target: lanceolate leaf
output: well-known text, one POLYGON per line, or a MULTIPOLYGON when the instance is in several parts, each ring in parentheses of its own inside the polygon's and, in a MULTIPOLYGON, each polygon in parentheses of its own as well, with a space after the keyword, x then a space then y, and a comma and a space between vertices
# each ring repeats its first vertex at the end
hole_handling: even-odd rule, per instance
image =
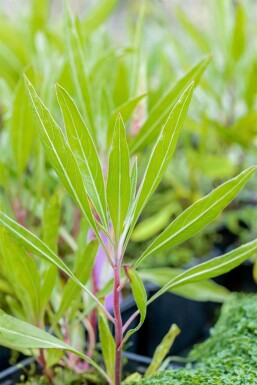
POLYGON ((130 232, 132 232, 133 229, 141 212, 159 184, 173 155, 178 138, 192 97, 193 89, 193 83, 186 90, 171 112, 165 125, 154 147, 141 184, 138 192, 135 204, 130 232))
POLYGON ((100 302, 79 280, 56 254, 43 242, 28 230, 14 221, 2 212, 0 212, 0 224, 6 228, 11 236, 12 236, 23 246, 29 251, 42 258, 54 265, 65 273, 79 286, 91 296, 91 297, 100 307, 104 308, 100 302))
POLYGON ((175 219, 153 242, 136 262, 134 267, 137 267, 147 256, 172 247, 190 238, 199 231, 216 218, 221 212, 234 198, 250 178, 256 169, 256 167, 251 167, 239 174, 239 175, 223 184, 214 190, 209 194, 196 202, 175 219))
POLYGON ((15 350, 32 349, 59 349, 71 352, 88 362, 108 381, 110 381, 108 377, 100 367, 89 357, 78 351, 71 346, 67 344, 48 333, 43 330, 8 315, 1 311, 0 312, 0 345, 8 347, 15 350))
MULTIPOLYGON (((211 280, 207 280, 185 285, 171 289, 169 290, 172 292, 183 297, 198 301, 207 301, 222 302, 226 299, 230 292, 224 287, 218 284, 211 280)), ((159 286, 163 287, 173 279, 184 272, 183 269, 164 267, 166 268, 152 268, 148 269, 138 270, 138 273, 144 281, 149 281, 159 286)))
POLYGON ((115 342, 109 326, 108 321, 104 313, 100 310, 99 313, 99 321, 98 321, 100 340, 103 356, 106 369, 108 375, 114 383, 115 375, 115 349, 116 351, 115 342))
POLYGON ((80 171, 73 153, 68 145, 61 129, 55 121, 36 93, 32 85, 25 76, 25 80, 32 107, 34 114, 36 126, 46 153, 52 165, 65 187, 78 205, 97 235, 98 233, 97 228, 91 211, 80 171))
POLYGON ((137 330, 139 330, 142 325, 144 321, 146 316, 147 296, 143 282, 138 274, 135 270, 130 267, 126 266, 125 269, 127 275, 130 281, 131 286, 134 298, 139 311, 140 316, 140 320, 138 326, 135 328, 128 331, 125 336, 122 343, 123 344, 127 341, 130 336, 134 334, 137 330))
POLYGON ((113 139, 112 147, 110 152, 108 172, 107 189, 107 195, 108 205, 117 240, 123 229, 124 223, 126 218, 130 201, 130 163, 129 152, 126 137, 125 127, 120 115, 118 115, 116 122, 113 139))
POLYGON ((173 279, 169 282, 153 296, 152 296, 148 302, 149 305, 151 303, 161 295, 166 292, 174 288, 179 287, 183 285, 189 284, 203 280, 209 279, 226 273, 239 265, 244 261, 252 256, 257 253, 257 240, 254 240, 230 252, 206 262, 187 270, 173 279))
POLYGON ((66 6, 66 40, 68 57, 69 61, 69 65, 72 77, 78 98, 80 108, 93 137, 95 138, 95 132, 93 115, 91 95, 90 85, 88 75, 85 70, 85 60, 78 33, 76 24, 67 5, 66 6))
POLYGON ((167 93, 152 110, 144 124, 141 128, 138 135, 134 139, 131 143, 130 149, 131 153, 139 152, 146 146, 153 142, 159 135, 160 129, 167 119, 170 112, 172 108, 179 99, 182 94, 192 81, 198 82, 199 79, 205 70, 210 60, 210 56, 205 57, 198 63, 177 82, 167 93))
POLYGON ((102 221, 107 228, 107 222, 106 203, 104 182, 102 170, 100 162, 95 145, 89 131, 80 114, 73 100, 69 95, 61 86, 57 85, 57 94, 59 103, 62 111, 69 143, 74 153, 82 174, 87 192, 95 207, 102 221))

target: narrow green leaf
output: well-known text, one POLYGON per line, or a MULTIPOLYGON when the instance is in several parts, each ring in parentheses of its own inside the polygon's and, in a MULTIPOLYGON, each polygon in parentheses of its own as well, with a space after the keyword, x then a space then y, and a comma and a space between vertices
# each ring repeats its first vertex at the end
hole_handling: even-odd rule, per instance
POLYGON ((140 314, 140 319, 139 323, 137 327, 128 331, 123 339, 122 345, 123 344, 127 341, 129 337, 139 330, 142 325, 144 321, 146 316, 147 296, 145 288, 143 282, 137 272, 132 268, 128 266, 125 266, 125 271, 130 281, 131 286, 133 295, 140 314))
POLYGON ((141 128, 137 136, 133 140, 130 145, 131 154, 141 151, 143 148, 153 142, 158 136, 160 132, 160 129, 167 119, 169 115, 171 110, 177 102, 183 93, 194 80, 196 85, 205 70, 210 60, 210 56, 206 56, 193 67, 173 86, 170 89, 160 100, 152 110, 149 115, 147 119, 141 128))
POLYGON ((156 349, 153 356, 152 361, 145 374, 144 377, 148 377, 152 375, 158 370, 166 356, 169 352, 173 344, 176 337, 180 334, 180 330, 178 326, 176 324, 172 324, 167 334, 166 334, 161 342, 156 349))
POLYGON ((40 298, 40 280, 35 262, 32 257, 27 254, 23 248, 17 246, 2 227, 0 237, 0 243, 2 258, 2 271, 11 284, 16 296, 19 300, 29 321, 35 324, 38 322, 40 298))
MULTIPOLYGON (((75 275, 84 286, 87 283, 94 264, 95 259, 98 248, 98 241, 91 241, 86 247, 83 254, 83 259, 80 259, 80 263, 77 266, 74 272, 75 275)), ((60 305, 52 321, 52 325, 55 325, 65 313, 68 309, 72 307, 73 302, 79 297, 81 291, 81 287, 76 284, 73 279, 70 278, 66 284, 64 288, 60 305)))
POLYGON ((246 41, 246 35, 245 31, 246 23, 246 17, 244 8, 242 4, 238 3, 237 5, 236 3, 236 14, 232 39, 232 54, 235 61, 239 60, 242 55, 243 55, 246 41))
POLYGON ((94 115, 93 114, 91 92, 91 87, 88 76, 85 69, 85 62, 86 62, 81 44, 76 24, 66 2, 66 23, 65 27, 66 37, 66 49, 68 56, 70 72, 71 72, 72 78, 78 99, 80 109, 88 127, 92 135, 95 139, 94 115))
POLYGON ((122 232, 130 203, 130 163, 129 152, 126 137, 126 133, 124 124, 120 115, 118 115, 115 126, 112 146, 109 157, 107 189, 107 197, 108 205, 115 233, 117 239, 122 232))
POLYGON ((107 226, 106 200, 105 195, 105 189, 102 169, 95 145, 90 133, 79 112, 74 102, 68 93, 59 85, 56 87, 59 104, 62 110, 63 117, 65 124, 69 144, 73 151, 81 171, 87 192, 95 207, 103 223, 107 226))
POLYGON ((0 345, 5 346, 18 351, 25 349, 59 349, 71 352, 88 362, 108 381, 111 379, 107 376, 104 372, 91 358, 73 348, 73 347, 67 344, 48 333, 43 330, 8 315, 1 311, 0 312, 0 345))
POLYGON ((104 313, 100 310, 98 314, 99 314, 98 322, 99 330, 100 341, 102 350, 103 357, 106 369, 106 371, 111 380, 114 382, 115 378, 115 356, 116 348, 114 339, 110 329, 108 321, 104 313))
POLYGON ((196 266, 189 269, 180 274, 169 282, 153 296, 152 296, 148 302, 149 305, 151 303, 161 295, 166 292, 174 288, 179 287, 183 285, 189 284, 203 280, 209 279, 224 274, 228 272, 239 265, 244 261, 252 256, 257 253, 257 239, 231 251, 227 253, 222 256, 211 259, 213 260, 208 261, 196 266))
MULTIPOLYGON (((183 297, 193 300, 200 301, 206 301, 223 302, 228 296, 230 291, 211 280, 195 282, 193 284, 189 284, 176 288, 169 290, 172 292, 183 297)), ((149 281, 157 285, 162 287, 164 286, 180 274, 184 272, 184 269, 172 268, 167 268, 152 268, 148 269, 138 270, 138 273, 144 281, 149 281)))
POLYGON ((99 26, 103 24, 104 22, 113 11, 117 5, 118 4, 118 0, 103 0, 97 4, 85 18, 83 21, 83 25, 87 34, 90 34, 95 29, 99 26))
POLYGON ((139 189, 135 203, 135 206, 131 222, 130 235, 136 223, 141 212, 159 184, 162 178, 173 155, 180 132, 189 106, 193 92, 193 84, 191 84, 183 94, 171 112, 152 151, 142 182, 139 189))
POLYGON ((28 230, 14 221, 5 214, 0 211, 0 224, 6 228, 11 236, 13 236, 23 246, 29 251, 42 258, 54 265, 66 274, 70 278, 90 296, 99 306, 103 308, 103 306, 100 302, 79 280, 66 265, 48 246, 37 237, 28 230))
POLYGON ((49 160, 57 173, 60 179, 83 213, 87 219, 90 225, 98 235, 98 232, 88 201, 85 188, 80 171, 73 153, 68 145, 61 129, 55 121, 36 93, 33 86, 25 76, 25 81, 33 110, 37 129, 42 143, 49 160))
POLYGON ((16 165, 18 171, 18 175, 21 176, 27 164, 31 151, 33 141, 34 137, 34 128, 31 110, 28 99, 26 96, 26 92, 24 84, 23 79, 21 79, 18 84, 13 103, 13 109, 11 119, 11 143, 16 165))
POLYGON ((140 65, 143 61, 141 49, 142 43, 142 39, 144 23, 146 7, 146 3, 144 2, 143 2, 140 8, 139 14, 137 19, 135 31, 133 39, 133 47, 134 49, 132 57, 131 55, 130 71, 131 75, 130 76, 130 95, 134 95, 138 90, 138 85, 140 73, 140 65))
POLYGON ((214 190, 209 194, 196 202, 188 208, 173 221, 152 243, 135 263, 134 267, 136 267, 148 256, 154 253, 168 249, 190 238, 215 219, 221 212, 236 196, 250 178, 256 169, 256 167, 250 167, 234 178, 226 182, 214 190))

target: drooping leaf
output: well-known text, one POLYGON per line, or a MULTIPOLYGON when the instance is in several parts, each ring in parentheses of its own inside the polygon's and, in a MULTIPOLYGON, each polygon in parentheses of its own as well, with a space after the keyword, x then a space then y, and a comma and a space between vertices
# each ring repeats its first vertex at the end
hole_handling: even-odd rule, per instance
POLYGON ((194 80, 196 85, 205 70, 210 60, 210 56, 205 57, 193 67, 173 86, 170 89, 160 100, 152 110, 149 115, 147 119, 141 128, 137 136, 133 140, 130 145, 131 154, 141 151, 143 148, 153 142, 158 136, 160 132, 160 129, 167 119, 169 115, 171 110, 177 102, 183 93, 194 80))
POLYGON ((34 114, 36 126, 42 143, 49 160, 57 173, 60 179, 87 219, 94 231, 98 234, 98 231, 88 201, 85 188, 79 168, 74 155, 69 146, 65 138, 61 129, 55 121, 36 93, 32 85, 25 76, 25 80, 32 107, 34 114))
POLYGON ((126 334, 123 339, 123 344, 127 341, 129 337, 135 333, 137 331, 138 331, 144 322, 146 315, 147 298, 147 294, 142 280, 141 279, 139 275, 135 270, 128 266, 126 266, 125 269, 127 275, 130 281, 130 283, 133 295, 140 314, 140 319, 139 323, 137 327, 129 330, 126 334))
POLYGON ((226 273, 239 265, 244 261, 252 256, 257 253, 257 240, 247 243, 242 246, 235 249, 221 256, 193 267, 187 270, 180 274, 169 282, 162 288, 153 296, 152 296, 148 302, 149 305, 151 303, 161 295, 166 292, 174 288, 180 287, 180 286, 209 279, 226 273))
POLYGON ((126 137, 126 133, 124 124, 120 115, 118 115, 115 126, 112 146, 109 157, 107 188, 107 197, 108 205, 117 240, 123 229, 129 206, 130 200, 130 165, 129 152, 126 137))
POLYGON ((25 349, 59 349, 71 352, 88 362, 108 381, 110 381, 108 377, 100 367, 89 357, 73 348, 73 347, 67 344, 41 329, 22 321, 8 315, 1 311, 0 312, 0 345, 5 346, 18 351, 25 349))
POLYGON ((250 178, 256 169, 256 167, 250 167, 232 179, 226 182, 214 190, 209 194, 196 202, 176 218, 152 243, 136 262, 134 266, 138 266, 147 256, 172 247, 190 238, 215 219, 221 212, 234 198, 250 178))
POLYGON ((158 186, 165 172, 174 152, 177 141, 193 94, 193 84, 191 84, 183 94, 171 112, 165 125, 162 130, 160 135, 153 149, 136 198, 131 225, 131 233, 142 210, 158 186))
POLYGON ((115 381, 115 354, 116 348, 114 339, 109 326, 108 321, 104 313, 100 310, 98 314, 99 314, 98 322, 99 324, 99 334, 103 357, 106 369, 106 371, 108 375, 113 382, 115 381))
POLYGON ((168 332, 164 337, 160 344, 159 344, 155 350, 151 363, 147 370, 146 369, 145 377, 150 377, 148 376, 152 375, 158 370, 166 356, 169 352, 173 344, 176 337, 180 334, 180 330, 178 326, 176 324, 172 324, 168 332))
POLYGON ((103 223, 107 226, 106 200, 105 195, 105 189, 102 169, 94 142, 87 127, 74 102, 68 93, 61 86, 57 85, 57 95, 60 107, 61 107, 67 135, 70 146, 71 147, 81 171, 87 192, 95 207, 103 223))
MULTIPOLYGON (((222 302, 226 299, 230 292, 224 287, 218 284, 211 280, 196 282, 172 289, 170 291, 176 294, 189 299, 199 301, 207 301, 222 302)), ((138 270, 138 273, 144 281, 149 281, 159 286, 163 287, 169 282, 180 274, 184 272, 184 269, 172 268, 167 267, 165 268, 152 268, 148 269, 138 270)))

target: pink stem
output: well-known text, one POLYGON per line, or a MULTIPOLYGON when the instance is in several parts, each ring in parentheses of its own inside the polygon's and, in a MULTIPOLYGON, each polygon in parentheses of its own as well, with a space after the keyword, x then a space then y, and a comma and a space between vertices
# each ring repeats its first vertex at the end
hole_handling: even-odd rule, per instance
POLYGON ((138 309, 136 312, 132 314, 132 315, 127 321, 124 325, 122 329, 122 333, 124 333, 135 318, 140 314, 139 310, 138 309))
POLYGON ((115 369, 115 385, 120 385, 121 383, 122 361, 122 352, 121 347, 123 335, 122 330, 122 321, 120 307, 120 289, 119 291, 120 285, 120 263, 118 258, 116 258, 114 269, 114 305, 115 327, 115 340, 116 346, 115 369))

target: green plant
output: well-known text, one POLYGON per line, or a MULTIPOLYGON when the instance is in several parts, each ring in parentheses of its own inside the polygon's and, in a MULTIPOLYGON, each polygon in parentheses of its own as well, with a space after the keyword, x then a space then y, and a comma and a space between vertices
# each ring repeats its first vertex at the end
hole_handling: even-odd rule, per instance
MULTIPOLYGON (((147 305, 170 289, 191 283, 211 278, 229 270, 251 256, 256 250, 256 241, 251 242, 223 256, 190 269, 169 280, 153 297, 147 300, 143 283, 137 270, 144 259, 160 250, 170 248, 192 236, 213 220, 236 195, 255 171, 255 167, 250 168, 222 185, 205 197, 191 206, 164 230, 135 262, 133 266, 123 265, 122 260, 133 229, 142 210, 158 185, 172 156, 193 93, 193 85, 190 84, 172 110, 153 148, 140 187, 136 189, 137 180, 136 163, 131 168, 128 146, 126 140, 125 129, 121 116, 117 117, 109 158, 106 188, 99 158, 91 135, 72 99, 62 87, 57 86, 57 94, 65 124, 65 133, 58 125, 37 95, 31 83, 25 78, 37 129, 44 149, 53 168, 89 223, 113 270, 114 282, 112 287, 114 316, 107 310, 98 294, 89 290, 74 272, 41 240, 1 211, 0 218, 1 225, 5 228, 10 236, 15 238, 24 248, 60 269, 89 296, 98 310, 101 345, 107 373, 103 371, 91 358, 46 332, 3 313, 0 318, 1 326, 0 340, 2 344, 18 349, 39 349, 44 356, 44 349, 53 348, 72 352, 91 364, 106 378, 109 383, 119 385, 121 381, 122 349, 128 339, 142 324, 145 318, 147 305), (122 325, 120 309, 120 294, 124 286, 130 283, 138 310, 125 325, 122 325), (138 314, 140 319, 137 329, 129 330, 129 325, 138 314), (113 339, 107 321, 114 324, 115 336, 113 339), (103 241, 103 232, 107 236, 108 244, 103 241)), ((39 308, 32 304, 32 316, 36 317, 35 310, 39 308)), ((83 263, 88 267, 88 261, 83 259, 83 263)), ((31 278, 31 283, 39 281, 31 278)), ((41 288, 35 288, 36 293, 41 288)))
MULTIPOLYGON (((144 380, 140 377, 140 384, 144 385, 159 384, 172 384, 176 385, 183 384, 197 385, 202 383, 210 385, 219 384, 256 384, 256 337, 257 325, 256 320, 257 298, 255 294, 232 294, 222 307, 220 318, 211 332, 211 336, 203 343, 195 347, 189 355, 188 360, 193 363, 188 363, 185 369, 161 371, 154 376, 144 380)), ((126 383, 134 384, 139 383, 133 380, 126 383)))
MULTIPOLYGON (((257 242, 253 241, 223 256, 185 271, 173 269, 159 270, 143 269, 140 265, 151 256, 176 246, 190 238, 215 219, 237 194, 254 173, 255 167, 249 168, 216 189, 183 212, 129 264, 124 259, 134 229, 143 210, 157 189, 169 165, 196 85, 209 62, 210 57, 204 57, 156 102, 149 111, 144 111, 144 122, 138 126, 138 115, 146 92, 138 94, 139 85, 138 72, 139 51, 135 49, 134 55, 127 60, 125 48, 120 55, 104 40, 105 55, 95 56, 98 47, 103 45, 90 32, 99 23, 74 20, 66 9, 65 40, 67 55, 60 82, 64 87, 56 85, 57 99, 63 115, 64 129, 58 125, 52 114, 58 114, 51 86, 47 82, 47 96, 29 71, 25 72, 39 90, 40 98, 25 75, 25 82, 34 117, 35 127, 41 141, 33 162, 43 164, 44 178, 39 173, 40 189, 34 194, 34 179, 28 176, 26 166, 31 164, 29 150, 23 146, 16 147, 16 173, 25 184, 19 184, 26 201, 36 199, 35 209, 40 206, 40 191, 47 202, 53 190, 56 194, 44 210, 29 210, 25 223, 11 218, 21 219, 8 203, 8 192, 14 178, 11 172, 6 175, 5 195, 2 204, 4 208, 0 213, 2 271, 8 284, 4 290, 11 288, 8 302, 10 315, 0 313, 0 344, 35 355, 50 383, 54 381, 54 365, 64 366, 68 373, 82 371, 84 379, 93 377, 88 365, 96 369, 109 384, 120 385, 122 372, 122 350, 128 339, 144 322, 147 305, 168 290, 193 298, 224 300, 228 293, 209 279, 233 268, 256 252, 257 242), (120 311, 121 293, 126 286, 131 288, 139 310, 123 326, 120 311), (112 272, 112 276, 103 288, 95 286, 95 261, 98 253, 112 272), (70 231, 73 213, 79 213, 83 219, 79 224, 79 237, 75 240, 59 222, 61 201, 67 218, 65 223, 70 231), (147 300, 143 282, 150 279, 163 287, 151 298, 147 300), (99 357, 95 340, 96 320, 100 331, 100 342, 105 370, 99 357), (69 244, 70 252, 56 246, 61 234, 69 244), (109 293, 113 296, 113 315, 104 302, 109 293), (62 199, 63 191, 59 183, 66 189, 77 207, 74 212, 72 200, 62 199), (130 324, 138 315, 140 319, 137 329, 129 330, 130 324), (103 81, 103 92, 98 92, 99 81, 103 81), (129 126, 131 120, 133 130, 127 133, 125 125, 129 126), (90 53, 85 61, 84 45, 90 53), (94 239, 87 243, 88 230, 94 239), (88 331, 85 342, 84 327, 88 331), (114 338, 110 326, 114 328, 114 338), (141 158, 137 163, 136 155, 141 158)), ((20 121, 19 100, 24 97, 24 84, 19 82, 12 115, 13 127, 20 121)), ((140 37, 140 22, 134 39, 135 47, 140 37)), ((26 143, 25 130, 27 124, 22 124, 22 143, 26 143)), ((25 108, 30 111, 24 98, 25 108)), ((38 71, 36 79, 42 77, 38 71)))
MULTIPOLYGON (((222 181, 235 175, 256 160, 256 89, 252 86, 256 81, 256 50, 253 43, 256 32, 256 8, 252 1, 219 1, 203 3, 198 12, 191 12, 192 5, 179 4, 176 8, 174 4, 169 3, 156 7, 152 4, 148 7, 149 18, 146 14, 144 45, 149 53, 148 72, 149 105, 154 105, 165 88, 168 80, 188 65, 192 59, 208 53, 212 53, 212 60, 196 91, 192 107, 186 119, 182 142, 177 151, 172 164, 167 170, 162 185, 142 217, 132 239, 136 242, 134 249, 141 248, 141 242, 149 241, 152 236, 163 230, 172 217, 176 216, 186 207, 222 181), (177 204, 170 204, 171 198, 177 204), (163 7, 167 7, 167 12, 163 12, 163 7)), ((255 213, 251 208, 257 203, 253 179, 234 204, 226 210, 219 223, 214 223, 197 238, 186 243, 183 252, 180 248, 170 255, 164 251, 158 265, 182 266, 195 257, 204 257, 213 251, 216 243, 220 244, 220 228, 227 228, 238 241, 228 247, 233 247, 245 241, 249 235, 249 231, 254 233, 255 213)), ((157 262, 152 259, 148 263, 154 266, 157 262)))

